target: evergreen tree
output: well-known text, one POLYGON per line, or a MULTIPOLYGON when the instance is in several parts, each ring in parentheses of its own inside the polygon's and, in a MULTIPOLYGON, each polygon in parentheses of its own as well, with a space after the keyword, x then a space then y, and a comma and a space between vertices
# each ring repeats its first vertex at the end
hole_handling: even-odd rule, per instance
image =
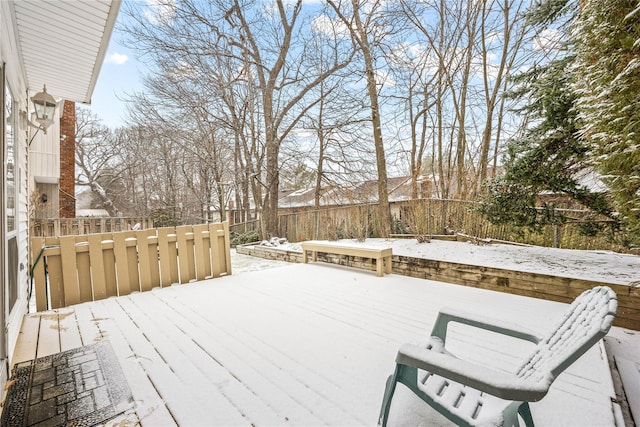
POLYGON ((489 183, 487 195, 480 204, 480 209, 492 223, 509 223, 520 226, 537 227, 544 224, 562 222, 564 218, 554 213, 554 206, 543 204, 542 209, 534 209, 538 196, 544 193, 563 194, 577 201, 597 213, 610 215, 610 210, 604 196, 578 184, 576 174, 590 167, 587 145, 579 132, 577 114, 574 108, 575 96, 571 89, 571 76, 567 71, 573 60, 573 55, 550 62, 547 66, 537 67, 516 77, 517 89, 509 95, 518 99, 528 99, 529 103, 521 110, 533 124, 520 137, 508 142, 504 159, 505 175, 489 183))
POLYGON ((640 17, 637 0, 619 0, 612 2, 605 0, 590 0, 583 3, 572 34, 575 43, 576 59, 572 67, 574 79, 573 88, 577 95, 576 104, 582 127, 581 132, 592 152, 594 162, 611 190, 616 206, 633 242, 640 245, 640 17))

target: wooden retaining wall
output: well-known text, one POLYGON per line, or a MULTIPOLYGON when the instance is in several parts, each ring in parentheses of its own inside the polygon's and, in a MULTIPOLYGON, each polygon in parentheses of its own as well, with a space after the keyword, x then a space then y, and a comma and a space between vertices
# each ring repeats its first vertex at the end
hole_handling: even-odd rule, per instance
POLYGON ((228 223, 221 223, 108 233, 44 238, 38 237, 31 238, 32 263, 32 275, 34 282, 37 311, 60 308, 79 303, 150 290, 155 287, 160 287, 231 274, 230 247, 228 223))
MULTIPOLYGON (((393 273, 408 276, 497 291, 554 301, 569 303, 585 290, 601 285, 606 285, 613 289, 618 297, 618 309, 614 325, 640 331, 640 287, 541 274, 465 264, 394 255, 392 259, 393 273)), ((236 247, 238 253, 291 262, 302 262, 302 253, 251 245, 245 245, 236 247)), ((375 261, 368 259, 328 254, 317 254, 320 261, 375 271, 375 261)))

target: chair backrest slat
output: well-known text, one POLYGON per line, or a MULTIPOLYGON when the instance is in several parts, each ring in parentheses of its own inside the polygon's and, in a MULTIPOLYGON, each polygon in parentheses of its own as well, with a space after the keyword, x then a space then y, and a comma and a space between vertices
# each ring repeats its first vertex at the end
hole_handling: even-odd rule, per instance
POLYGON ((606 335, 613 321, 617 308, 617 298, 615 292, 604 286, 599 286, 584 292, 574 300, 561 320, 539 344, 528 359, 517 372, 518 377, 535 381, 548 380, 552 381, 588 349, 606 335))

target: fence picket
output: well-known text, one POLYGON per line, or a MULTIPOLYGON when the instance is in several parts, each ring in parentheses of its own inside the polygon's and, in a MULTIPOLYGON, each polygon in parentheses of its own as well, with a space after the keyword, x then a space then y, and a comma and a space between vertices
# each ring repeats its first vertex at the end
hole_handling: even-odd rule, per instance
POLYGON ((179 274, 179 284, 189 283, 188 270, 189 272, 188 264, 189 260, 187 250, 188 252, 187 243, 186 229, 183 225, 182 227, 176 227, 177 245, 178 258, 179 274))
POLYGON ((209 230, 207 225, 202 232, 203 245, 204 267, 204 278, 212 277, 212 245, 213 241, 211 238, 211 234, 209 230))
POLYGON ((150 234, 146 239, 149 255, 149 267, 151 279, 151 284, 152 288, 161 286, 160 282, 159 265, 158 242, 158 237, 154 234, 150 234))
POLYGON ((114 245, 114 252, 116 267, 118 294, 119 296, 129 295, 131 292, 130 280, 128 272, 128 263, 126 243, 126 236, 122 233, 114 233, 113 237, 114 245))
POLYGON ((207 225, 197 225, 193 226, 194 244, 195 255, 196 279, 199 280, 203 280, 207 276, 205 264, 210 265, 210 260, 208 242, 206 248, 203 233, 208 229, 207 225))
POLYGON ((61 253, 60 248, 58 247, 52 249, 47 257, 47 268, 49 280, 49 293, 51 304, 51 308, 56 309, 62 307, 64 307, 65 299, 63 284, 61 253))
POLYGON ((94 234, 88 236, 89 248, 89 253, 91 265, 91 271, 93 290, 93 296, 94 300, 99 300, 107 298, 105 273, 102 243, 102 236, 94 234))
POLYGON ((75 239, 73 236, 65 236, 60 238, 60 244, 62 268, 62 276, 64 291, 64 297, 65 303, 70 305, 80 303, 80 296, 77 273, 75 239))
POLYGON ((114 240, 106 239, 102 241, 105 282, 106 297, 118 296, 114 248, 114 240))
POLYGON ((174 283, 179 283, 178 273, 177 258, 176 237, 174 228, 161 228, 157 230, 158 237, 159 260, 161 272, 161 286, 169 286, 174 283))
POLYGON ((230 250, 229 234, 228 223, 221 223, 209 224, 210 239, 212 240, 211 246, 213 269, 213 277, 220 277, 225 274, 231 274, 231 268, 230 257, 227 256, 230 250))
POLYGON ((138 256, 136 248, 137 240, 135 237, 126 237, 125 240, 126 253, 128 273, 129 285, 129 293, 138 292, 141 290, 139 278, 138 261, 138 256))
POLYGON ((146 231, 137 231, 136 234, 140 280, 140 289, 143 291, 148 291, 152 289, 150 256, 149 249, 149 245, 147 241, 147 235, 146 231))
POLYGON ((230 237, 229 222, 223 222, 218 225, 222 227, 222 236, 220 236, 223 240, 222 246, 218 256, 214 258, 223 258, 224 272, 225 275, 232 275, 232 269, 230 253, 230 237))
POLYGON ((93 301, 92 287, 90 286, 91 282, 91 273, 88 241, 87 240, 87 236, 76 236, 75 240, 76 262, 80 296, 80 302, 93 301), (84 284, 89 284, 89 286, 85 286, 84 284))

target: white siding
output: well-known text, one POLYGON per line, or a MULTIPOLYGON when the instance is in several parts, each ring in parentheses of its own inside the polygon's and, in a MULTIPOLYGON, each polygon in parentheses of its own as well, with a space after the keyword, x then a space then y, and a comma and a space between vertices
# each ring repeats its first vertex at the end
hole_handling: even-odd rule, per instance
MULTIPOLYGON (((19 190, 16 202, 17 211, 16 225, 18 252, 18 299, 11 312, 7 314, 5 327, 7 332, 7 346, 11 357, 18 337, 23 317, 26 312, 29 277, 28 276, 29 265, 28 256, 28 206, 27 188, 28 176, 26 141, 26 132, 24 120, 17 120, 17 127, 15 133, 15 142, 17 147, 16 166, 16 184, 19 190)), ((17 112, 27 111, 28 107, 26 98, 27 88, 17 46, 16 36, 13 32, 13 24, 10 12, 10 3, 0 0, 0 62, 5 63, 6 79, 16 103, 15 108, 17 112)), ((7 239, 4 234, 1 239, 7 239)), ((6 261, 3 259, 3 268, 6 261)), ((5 184, 3 176, 3 189, 5 184)))
MULTIPOLYGON (((59 136, 59 126, 52 125, 45 135, 41 130, 36 134, 29 148, 29 159, 30 175, 34 178, 35 182, 48 183, 58 183, 60 175, 59 136)), ((54 123, 59 123, 60 113, 60 106, 56 110, 53 119, 54 123)), ((30 182, 30 189, 35 188, 34 182, 30 182)), ((34 129, 31 129, 29 134, 33 134, 34 129)))

